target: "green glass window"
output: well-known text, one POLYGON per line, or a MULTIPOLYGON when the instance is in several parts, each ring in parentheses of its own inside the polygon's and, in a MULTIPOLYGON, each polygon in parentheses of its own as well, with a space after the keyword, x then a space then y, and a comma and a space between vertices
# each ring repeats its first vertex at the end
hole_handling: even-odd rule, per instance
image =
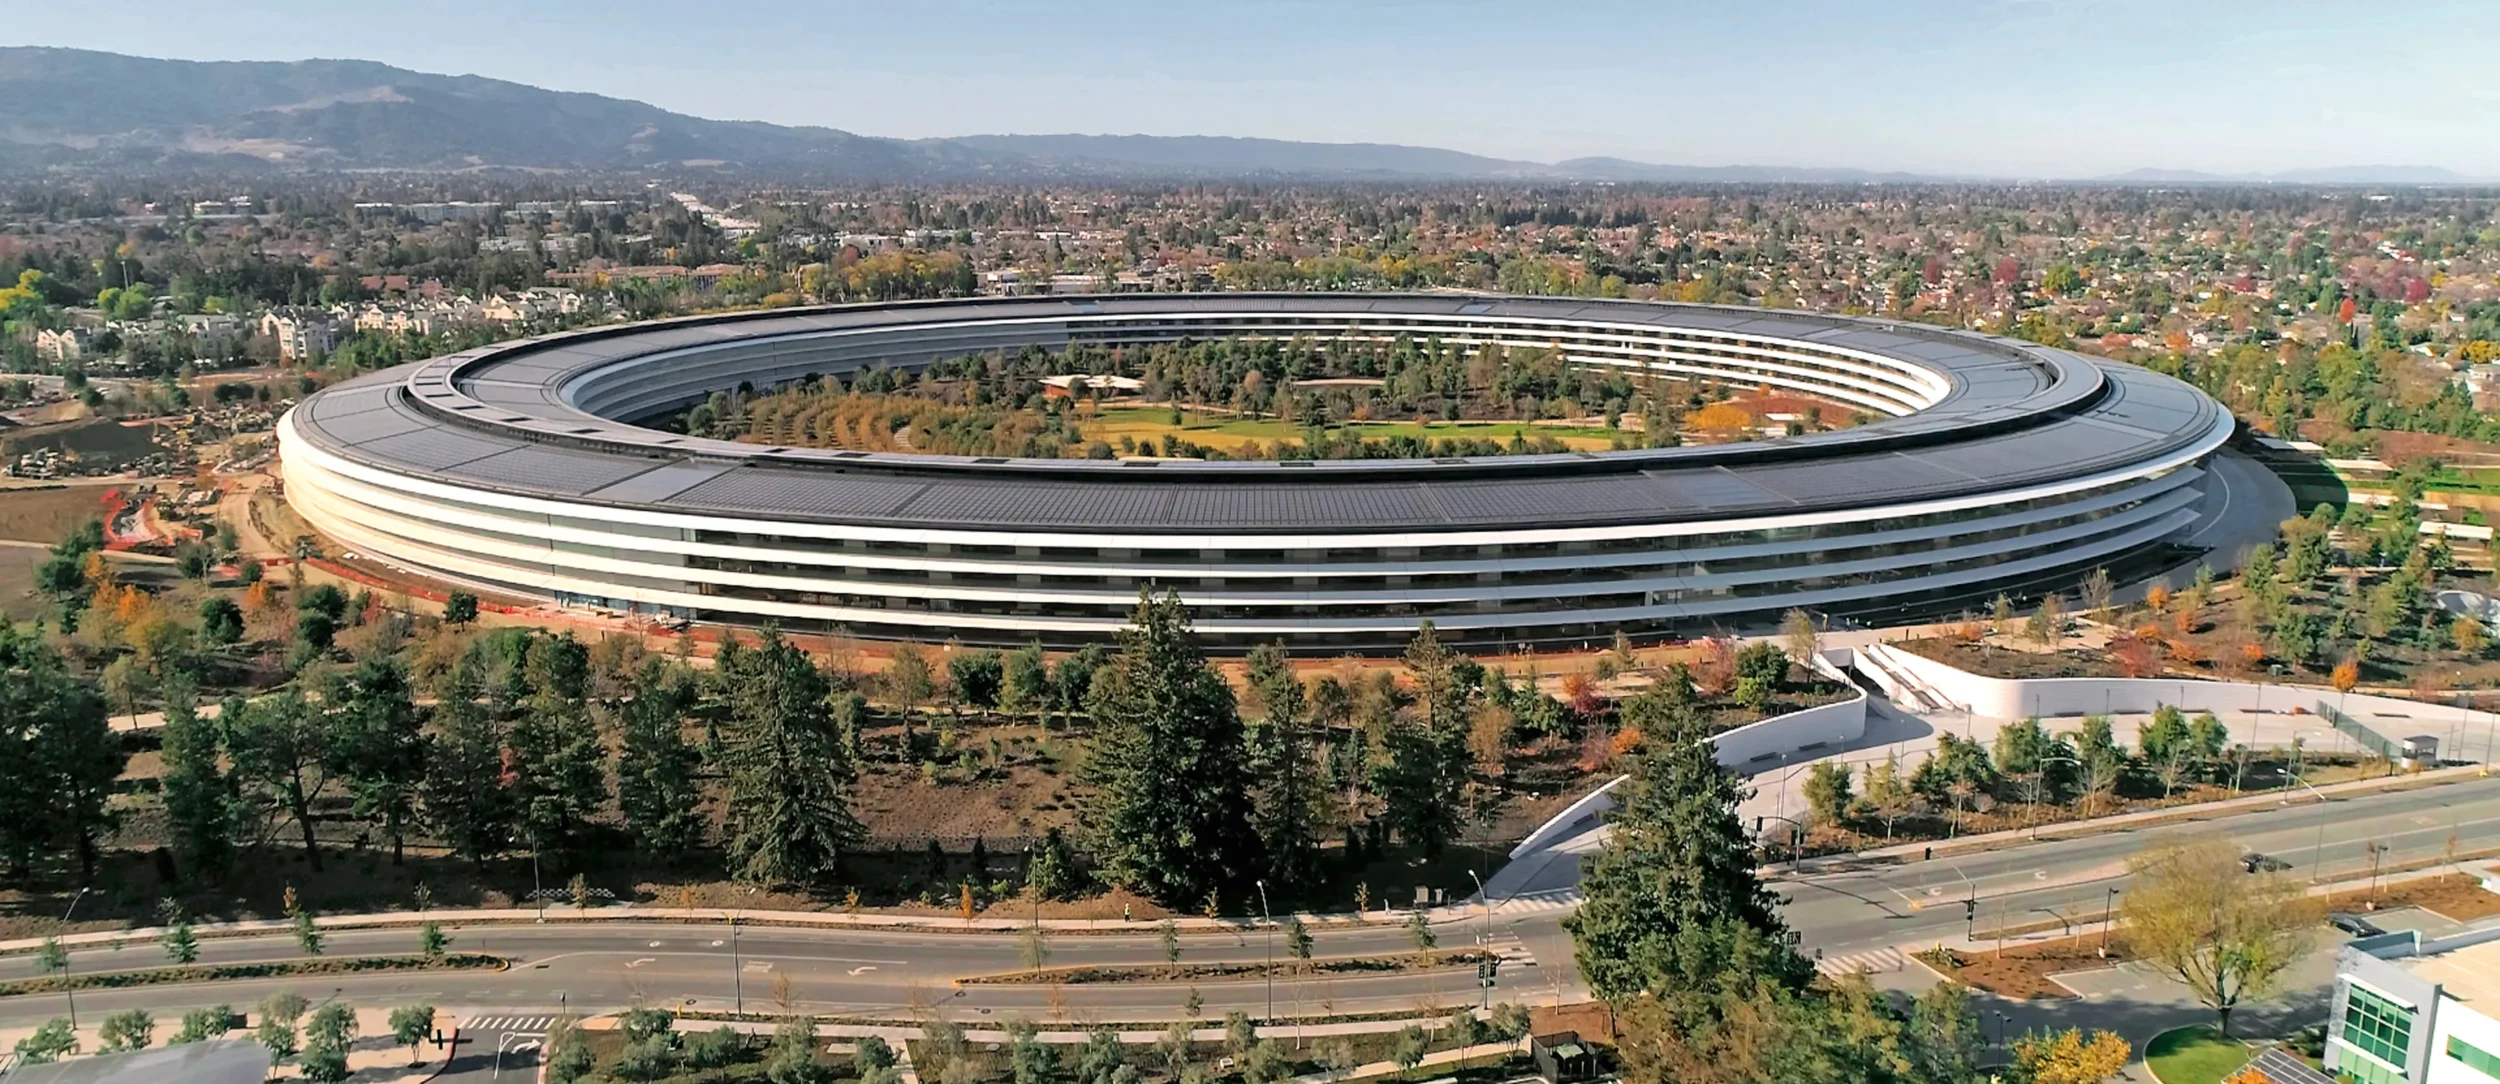
POLYGON ((2347 1044, 2399 1069, 2405 1068, 2414 1011, 2356 985, 2349 985, 2346 1009, 2340 1039, 2347 1044))
POLYGON ((2452 1035, 2446 1042, 2446 1052, 2448 1056, 2481 1073, 2487 1077, 2500 1081, 2500 1056, 2472 1045, 2452 1035))

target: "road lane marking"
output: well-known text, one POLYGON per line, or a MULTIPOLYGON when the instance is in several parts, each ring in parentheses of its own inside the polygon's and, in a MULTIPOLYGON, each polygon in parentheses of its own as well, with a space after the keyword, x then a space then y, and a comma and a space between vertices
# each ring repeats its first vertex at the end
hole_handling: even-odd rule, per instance
POLYGON ((847 973, 852 976, 857 976, 864 973, 877 970, 876 965, 864 965, 852 968, 847 973))
POLYGON ((646 964, 657 962, 654 957, 643 957, 628 962, 626 965, 629 968, 638 968, 646 964))

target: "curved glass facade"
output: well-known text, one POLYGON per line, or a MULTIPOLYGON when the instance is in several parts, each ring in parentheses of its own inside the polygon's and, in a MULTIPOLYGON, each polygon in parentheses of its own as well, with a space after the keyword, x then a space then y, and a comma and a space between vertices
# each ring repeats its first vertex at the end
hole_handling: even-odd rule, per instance
MULTIPOLYGON (((1769 622, 1789 608, 1890 617, 1974 608, 1999 591, 2065 586, 2091 566, 2121 563, 2197 522, 2203 459, 2230 434, 2230 418, 2191 390, 2146 373, 2111 374, 2070 355, 1824 318, 1770 332, 1640 323, 1650 309, 1516 302, 1512 313, 1429 312, 1237 311, 1218 296, 1184 312, 1076 311, 1034 316, 992 305, 914 307, 892 322, 842 328, 781 317, 768 335, 662 325, 644 349, 624 335, 489 349, 410 367, 413 375, 318 395, 279 427, 288 497, 307 520, 346 548, 435 577, 574 605, 879 636, 1063 644, 1107 638, 1147 587, 1179 590, 1208 639, 1230 649, 1275 639, 1311 651, 1395 646, 1423 619, 1479 649, 1689 634, 1769 622), (1757 445, 1397 464, 1190 464, 1148 473, 1070 461, 955 460, 727 445, 618 426, 731 387, 1029 346, 1126 345, 1224 336, 1395 339, 1561 350, 1576 362, 1811 392, 1892 419, 1857 430, 1757 445), (1117 497, 1238 481, 1246 469, 1259 479, 1240 500, 1274 500, 1279 515, 1192 520, 1174 495, 1148 520, 1081 512, 1117 497), (1022 519, 915 511, 930 494, 983 506, 948 489, 966 468, 1000 475, 1022 519), (685 497, 730 474, 788 499, 725 508, 685 497), (1594 478, 1630 497, 1566 513, 1554 487, 1594 478), (1375 516, 1368 500, 1412 499, 1432 514, 1375 516), (866 514, 843 514, 841 499, 890 492, 866 514), (1509 486, 1432 498, 1444 464, 1452 486, 1509 486), (636 480, 673 471, 689 480, 665 486, 636 480), (528 456, 537 469, 481 467, 528 456)), ((1492 303, 1373 298, 1375 307, 1492 303)))

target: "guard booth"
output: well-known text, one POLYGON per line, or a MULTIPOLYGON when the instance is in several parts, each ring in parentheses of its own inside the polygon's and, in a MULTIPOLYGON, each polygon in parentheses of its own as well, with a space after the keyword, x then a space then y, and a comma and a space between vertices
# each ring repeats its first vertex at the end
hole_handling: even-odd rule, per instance
POLYGON ((2439 739, 2432 735, 2416 735, 2403 739, 2399 744, 2399 763, 2404 769, 2415 772, 2437 767, 2439 739))
POLYGON ((1596 1053, 1574 1030, 1530 1037, 1530 1051, 1540 1077, 1549 1084, 1567 1084, 1595 1079, 1598 1075, 1596 1053))

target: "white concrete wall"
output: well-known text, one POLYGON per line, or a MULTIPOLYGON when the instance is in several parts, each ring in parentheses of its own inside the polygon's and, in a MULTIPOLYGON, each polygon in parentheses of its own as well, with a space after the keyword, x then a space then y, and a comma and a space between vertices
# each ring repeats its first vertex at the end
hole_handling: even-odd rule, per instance
POLYGON ((1741 772, 1759 759, 1839 746, 1865 736, 1867 701, 1865 691, 1852 688, 1850 700, 1775 716, 1723 732, 1712 738, 1720 762, 1724 766, 1741 772))
MULTIPOLYGON (((1771 717, 1726 731, 1712 738, 1721 765, 1742 772, 1761 754, 1792 754, 1809 745, 1836 746, 1859 739, 1865 735, 1868 698, 1863 690, 1852 687, 1850 700, 1771 717)), ((1580 833, 1592 819, 1616 808, 1613 792, 1629 777, 1619 776, 1570 805, 1536 829, 1511 850, 1510 857, 1515 859, 1580 833)), ((1812 668, 1825 676, 1848 683, 1844 669, 1851 649, 1841 648, 1825 651, 1812 668)))
POLYGON ((1613 793, 1628 777, 1619 775, 1571 804, 1533 831, 1508 853, 1514 859, 1543 848, 1563 838, 1575 835, 1596 817, 1615 808, 1613 793))
POLYGON ((2443 997, 2438 1007, 2424 1084, 2491 1084, 2490 1077, 2447 1055, 2448 1039, 2453 1036, 2487 1053, 2500 1054, 2500 1022, 2464 1001, 2453 997, 2443 997))
MULTIPOLYGON (((2493 721, 2493 713, 2364 694, 2338 694, 2330 690, 2279 685, 2172 679, 2001 679, 1972 674, 1890 645, 1874 645, 1861 649, 1976 715, 2001 719, 2109 713, 2148 713, 2166 705, 2192 712, 2314 712, 2321 699, 2392 740, 2428 732, 2446 741, 2451 726, 2469 722, 2476 735, 2493 721)), ((2480 742, 2459 742, 2468 749, 2479 749, 2480 742)))

